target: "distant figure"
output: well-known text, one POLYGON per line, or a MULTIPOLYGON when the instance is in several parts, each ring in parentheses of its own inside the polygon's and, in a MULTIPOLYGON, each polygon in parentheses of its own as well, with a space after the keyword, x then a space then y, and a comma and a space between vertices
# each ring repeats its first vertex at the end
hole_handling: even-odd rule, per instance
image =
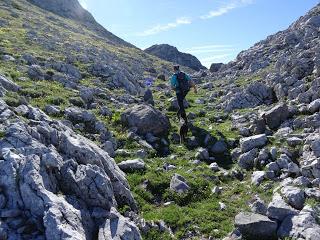
POLYGON ((179 108, 177 114, 179 121, 180 121, 181 116, 184 120, 186 124, 188 122, 184 106, 184 100, 186 96, 190 90, 191 87, 194 88, 194 92, 197 93, 197 89, 195 84, 192 82, 190 77, 185 73, 181 71, 180 72, 180 67, 176 64, 173 69, 175 73, 173 75, 171 79, 171 86, 174 91, 175 89, 178 104, 179 108))

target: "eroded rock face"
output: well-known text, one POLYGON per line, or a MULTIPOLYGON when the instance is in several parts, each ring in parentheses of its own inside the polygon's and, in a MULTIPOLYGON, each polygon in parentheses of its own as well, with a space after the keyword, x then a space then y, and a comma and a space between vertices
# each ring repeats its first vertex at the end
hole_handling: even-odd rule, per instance
POLYGON ((263 83, 257 82, 251 84, 246 88, 233 94, 234 93, 229 93, 222 99, 225 100, 224 105, 224 109, 227 111, 231 111, 234 109, 239 109, 260 106, 258 105, 265 104, 271 104, 273 101, 273 92, 271 88, 267 85, 263 83))
POLYGON ((278 230, 278 236, 282 238, 291 238, 296 239, 300 238, 301 239, 305 239, 314 240, 319 239, 320 235, 320 228, 316 221, 316 214, 314 210, 309 206, 307 206, 303 208, 303 210, 297 215, 291 215, 285 218, 278 230))
POLYGON ((100 227, 99 231, 98 240, 121 240, 125 239, 136 240, 140 240, 141 238, 139 231, 135 224, 128 219, 124 217, 115 210, 117 209, 112 208, 110 212, 110 218, 106 220, 104 224, 100 227))
MULTIPOLYGON (((98 226, 101 222, 110 220, 110 210, 125 204, 129 206, 134 210, 138 208, 131 194, 124 174, 117 166, 112 158, 95 144, 87 139, 75 133, 68 127, 57 121, 53 121, 42 112, 34 108, 28 108, 38 114, 31 114, 32 118, 39 115, 41 120, 26 122, 20 120, 12 113, 11 118, 16 120, 12 122, 7 119, 0 119, 1 124, 5 126, 5 135, 0 141, 0 163, 1 209, 1 221, 5 224, 8 217, 12 218, 23 227, 18 232, 9 225, 4 225, 4 231, 10 236, 14 236, 18 239, 28 232, 38 236, 42 236, 48 239, 94 239, 98 232, 98 226), (100 212, 105 212, 108 214, 92 215, 98 208, 100 212)), ((118 218, 122 220, 118 227, 119 236, 125 236, 129 227, 134 233, 135 239, 140 239, 139 232, 133 223, 118 214, 118 218)), ((8 110, 4 102, 0 102, 0 112, 8 110)))

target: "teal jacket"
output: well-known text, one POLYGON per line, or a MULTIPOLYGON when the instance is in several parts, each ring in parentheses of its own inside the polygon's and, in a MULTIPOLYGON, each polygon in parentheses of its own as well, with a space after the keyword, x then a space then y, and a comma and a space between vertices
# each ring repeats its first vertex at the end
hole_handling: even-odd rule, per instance
MULTIPOLYGON (((180 90, 179 89, 179 85, 176 74, 174 74, 171 78, 171 79, 170 83, 172 88, 175 89, 175 90, 178 94, 180 90)), ((187 82, 188 81, 192 80, 191 79, 189 75, 185 74, 187 82)))

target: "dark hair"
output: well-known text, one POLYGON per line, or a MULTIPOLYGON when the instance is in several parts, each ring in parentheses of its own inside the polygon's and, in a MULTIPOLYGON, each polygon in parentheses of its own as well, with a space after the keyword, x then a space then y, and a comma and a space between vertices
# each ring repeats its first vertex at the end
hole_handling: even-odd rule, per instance
POLYGON ((175 71, 179 70, 180 68, 180 66, 178 65, 174 65, 174 67, 173 67, 175 71))

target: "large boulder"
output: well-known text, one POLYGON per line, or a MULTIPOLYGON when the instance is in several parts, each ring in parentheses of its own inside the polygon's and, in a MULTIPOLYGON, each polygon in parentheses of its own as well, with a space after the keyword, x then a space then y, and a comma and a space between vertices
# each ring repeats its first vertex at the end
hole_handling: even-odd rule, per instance
POLYGON ((289 117, 289 110, 286 104, 280 104, 271 109, 263 114, 266 123, 270 129, 275 130, 289 117))
POLYGON ((123 124, 131 128, 132 127, 137 128, 138 134, 144 135, 150 133, 156 136, 163 136, 167 135, 170 127, 170 123, 167 117, 163 113, 148 105, 137 105, 133 107, 126 110, 121 116, 121 120, 123 124))
POLYGON ((242 212, 235 216, 235 225, 240 231, 245 240, 251 240, 276 240, 277 238, 277 222, 271 220, 267 217, 266 216, 254 213, 244 212, 242 212))
POLYGON ((257 156, 259 152, 256 148, 251 150, 250 151, 240 155, 238 160, 238 164, 241 168, 249 170, 249 169, 253 168, 254 164, 254 160, 257 156))
POLYGON ((222 63, 213 63, 212 65, 211 63, 210 69, 209 69, 211 73, 213 73, 217 72, 221 69, 224 64, 222 63))
POLYGON ((259 134, 261 135, 250 136, 252 137, 243 138, 240 140, 240 144, 241 150, 243 153, 247 152, 255 148, 257 148, 262 147, 266 145, 268 140, 265 134, 259 134))
POLYGON ((309 206, 307 206, 303 208, 303 209, 299 214, 295 215, 290 215, 285 218, 281 224, 278 230, 278 236, 282 239, 286 238, 295 239, 301 239, 316 240, 320 239, 320 227, 317 222, 317 217, 315 211, 309 206))
POLYGON ((293 208, 284 201, 280 194, 276 193, 275 193, 271 201, 268 206, 267 214, 269 218, 274 219, 281 221, 290 215, 295 215, 299 212, 293 208))
POLYGON ((261 184, 264 179, 266 178, 266 174, 265 171, 256 171, 252 173, 251 182, 253 184, 257 186, 261 184))
POLYGON ((3 90, 16 92, 20 90, 20 86, 19 86, 12 81, 8 79, 1 75, 0 76, 0 95, 2 91, 3 90))
POLYGON ((282 196, 283 195, 289 204, 296 209, 302 210, 301 209, 303 208, 305 201, 305 192, 299 188, 297 187, 290 186, 286 186, 281 189, 282 196))
POLYGON ((308 105, 308 111, 312 114, 319 111, 320 107, 320 99, 317 99, 313 101, 308 105))
MULTIPOLYGON (((12 113, 13 122, 5 120, 0 120, 4 130, 4 134, 0 141, 0 167, 1 171, 0 178, 1 191, 0 196, 0 208, 6 208, 0 211, 1 224, 0 239, 4 230, 11 239, 29 239, 36 235, 38 239, 86 239, 90 240, 97 239, 98 224, 106 222, 103 236, 107 236, 106 239, 140 239, 139 231, 131 221, 118 214, 113 214, 113 209, 120 205, 126 205, 135 211, 137 207, 129 189, 129 185, 124 174, 109 155, 94 143, 82 136, 77 134, 61 122, 52 120, 36 108, 32 108, 33 114, 25 114, 26 118, 35 119, 31 121, 25 121, 20 119, 12 113), (113 238, 108 238, 108 230, 113 238), (15 230, 19 226, 19 235, 15 230)), ((0 113, 9 109, 4 102, 0 100, 0 113)), ((27 107, 27 111, 31 110, 27 107)))
POLYGON ((210 149, 210 151, 214 154, 221 154, 227 151, 228 149, 228 147, 226 143, 224 142, 226 141, 220 140, 216 142, 210 149))

